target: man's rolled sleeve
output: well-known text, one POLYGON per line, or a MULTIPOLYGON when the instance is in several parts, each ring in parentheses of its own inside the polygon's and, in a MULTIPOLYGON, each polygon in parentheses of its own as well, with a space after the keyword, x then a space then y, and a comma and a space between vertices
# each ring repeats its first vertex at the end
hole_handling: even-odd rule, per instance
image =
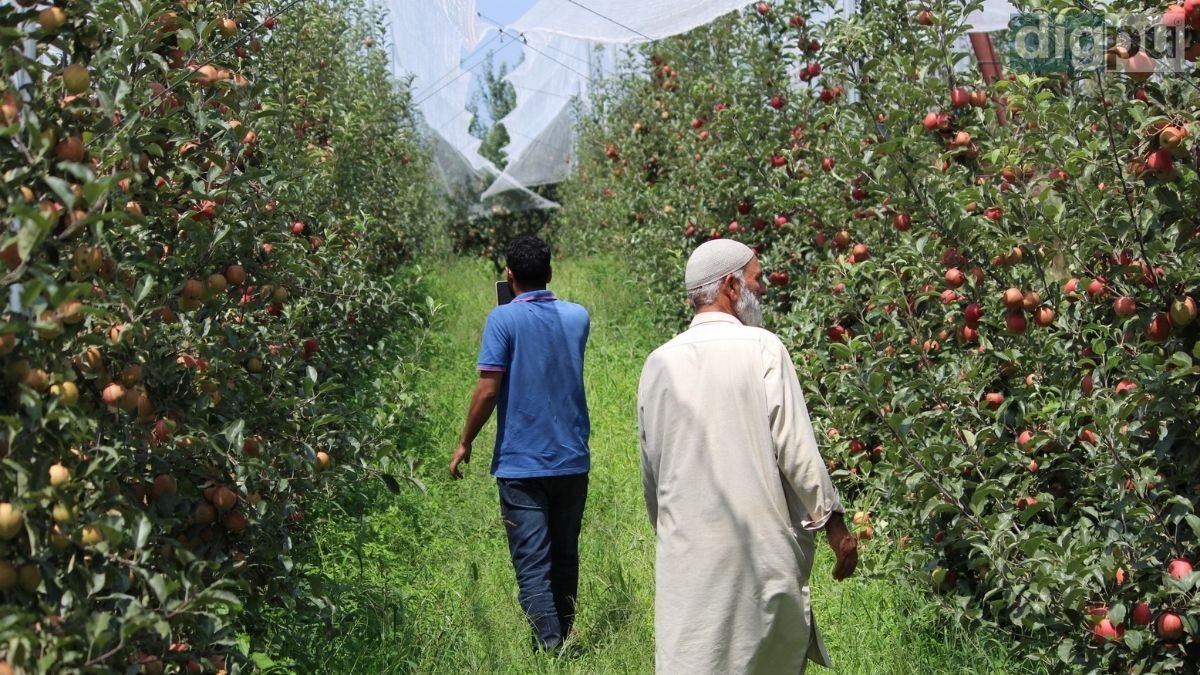
POLYGON ((485 323, 477 365, 478 370, 493 372, 508 372, 512 358, 512 346, 509 332, 502 318, 493 310, 488 316, 485 323))
POLYGON ((781 343, 765 345, 764 356, 766 371, 764 375, 769 421, 778 465, 782 478, 803 507, 804 515, 799 515, 793 507, 793 527, 811 531, 822 529, 833 512, 843 511, 840 498, 819 451, 805 400, 794 366, 786 349, 781 343))

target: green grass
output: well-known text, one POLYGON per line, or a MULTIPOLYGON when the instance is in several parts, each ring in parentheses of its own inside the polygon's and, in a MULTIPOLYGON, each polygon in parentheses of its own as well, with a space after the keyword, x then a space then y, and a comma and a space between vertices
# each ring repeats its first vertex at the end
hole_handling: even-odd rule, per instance
MULTIPOLYGON (((461 428, 476 373, 473 367, 483 320, 493 301, 489 263, 461 260, 445 263, 428 281, 440 308, 418 389, 427 402, 424 425, 412 438, 410 452, 427 460, 416 471, 428 494, 406 486, 399 495, 370 489, 371 501, 328 507, 318 531, 315 564, 336 605, 320 624, 282 621, 272 643, 305 672, 368 673, 648 673, 653 671, 652 607, 654 542, 641 499, 635 408, 636 386, 644 356, 666 337, 655 330, 641 290, 630 283, 620 262, 608 258, 559 262, 551 288, 562 298, 580 302, 592 312, 592 331, 587 353, 586 382, 591 417, 593 470, 582 536, 578 639, 570 657, 553 658, 530 653, 528 629, 516 599, 516 586, 499 517, 495 481, 487 474, 494 428, 490 423, 475 444, 475 456, 462 482, 449 481, 445 466, 461 428)), ((1006 657, 1002 645, 948 626, 933 603, 916 588, 888 581, 858 578, 835 584, 829 577, 833 558, 822 548, 813 577, 815 612, 838 670, 845 673, 1027 673, 1006 657)))

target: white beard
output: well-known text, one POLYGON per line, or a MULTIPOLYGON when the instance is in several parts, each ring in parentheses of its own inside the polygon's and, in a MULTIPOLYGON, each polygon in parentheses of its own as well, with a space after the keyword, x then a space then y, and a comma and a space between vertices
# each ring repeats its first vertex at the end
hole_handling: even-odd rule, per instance
POLYGON ((738 320, 745 325, 755 327, 761 327, 763 318, 761 300, 754 294, 743 284, 740 296, 735 307, 735 315, 738 320))

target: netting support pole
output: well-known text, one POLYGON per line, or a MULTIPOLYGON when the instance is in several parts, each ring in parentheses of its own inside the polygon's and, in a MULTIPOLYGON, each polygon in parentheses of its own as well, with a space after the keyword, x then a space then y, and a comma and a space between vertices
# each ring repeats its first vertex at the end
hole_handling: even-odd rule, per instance
MULTIPOLYGON (((971 44, 984 81, 987 85, 991 85, 1003 77, 990 35, 985 32, 969 32, 968 36, 971 44)), ((1001 99, 996 101, 997 109, 997 118, 999 126, 1007 126, 1006 110, 1001 99)))

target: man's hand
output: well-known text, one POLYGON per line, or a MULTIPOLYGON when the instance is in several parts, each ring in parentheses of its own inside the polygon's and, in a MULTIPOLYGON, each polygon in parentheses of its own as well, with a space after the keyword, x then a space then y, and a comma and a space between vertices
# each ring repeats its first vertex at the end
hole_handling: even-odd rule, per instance
POLYGON ((472 449, 472 443, 494 410, 505 373, 501 371, 482 371, 476 386, 468 413, 466 425, 451 459, 449 470, 451 476, 457 480, 463 478, 458 465, 469 463, 472 449))
POLYGON ((840 581, 849 577, 853 574, 857 565, 857 539, 847 530, 842 512, 834 512, 827 522, 825 528, 829 543, 836 557, 836 561, 832 573, 833 578, 840 581))
POLYGON ((459 465, 469 463, 471 455, 472 449, 470 445, 465 443, 460 443, 456 448, 453 454, 449 467, 450 475, 456 480, 464 478, 459 469, 459 465))

